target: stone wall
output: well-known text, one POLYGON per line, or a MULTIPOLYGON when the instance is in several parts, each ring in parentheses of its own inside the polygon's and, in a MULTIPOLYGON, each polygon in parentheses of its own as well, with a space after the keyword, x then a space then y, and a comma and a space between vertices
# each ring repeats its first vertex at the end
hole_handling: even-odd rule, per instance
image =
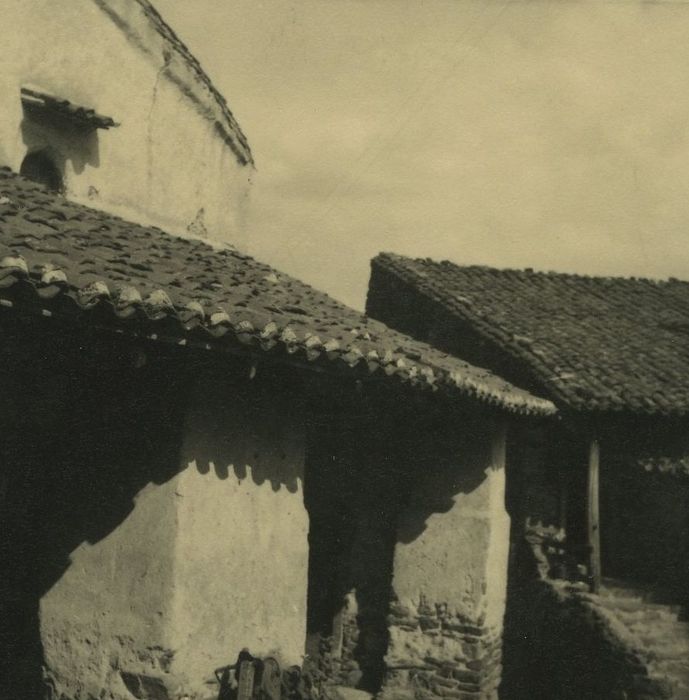
POLYGON ((12 28, 3 34, 4 52, 0 88, 4 97, 0 122, 0 163, 18 171, 27 152, 45 149, 63 174, 65 193, 69 198, 140 223, 155 225, 177 234, 207 237, 247 248, 248 242, 245 224, 253 166, 242 161, 223 135, 221 109, 207 87, 176 50, 157 32, 137 0, 72 0, 61 4, 59 13, 51 0, 7 0, 3 4, 3 26, 12 28), (84 131, 54 120, 38 121, 23 113, 19 88, 29 85, 113 118, 120 125, 107 130, 84 131))
POLYGON ((509 615, 511 621, 505 636, 506 657, 504 681, 501 696, 507 700, 597 700, 650 700, 672 697, 668 684, 650 677, 646 659, 624 640, 624 636, 606 616, 603 607, 580 587, 562 581, 538 580, 520 590, 509 615))
MULTIPOLYGON (((506 700, 648 700, 673 697, 670 684, 666 680, 652 676, 649 661, 655 654, 645 655, 622 623, 611 613, 609 599, 591 594, 586 584, 548 578, 550 557, 539 551, 541 545, 534 540, 524 551, 521 570, 511 577, 505 623, 504 648, 504 671, 500 697, 506 700), (533 554, 530 563, 526 561, 529 551, 533 554)), ((659 625, 659 634, 666 628, 660 612, 653 610, 646 634, 651 635, 654 622, 659 625)), ((624 600, 625 610, 637 610, 641 614, 645 603, 630 598, 624 600)))
POLYGON ((423 599, 418 606, 410 607, 397 602, 392 604, 390 616, 390 648, 387 657, 386 697, 412 692, 415 697, 438 696, 464 700, 496 697, 501 675, 501 652, 502 642, 500 626, 490 627, 485 624, 485 618, 469 619, 449 609, 445 603, 430 604, 423 599))

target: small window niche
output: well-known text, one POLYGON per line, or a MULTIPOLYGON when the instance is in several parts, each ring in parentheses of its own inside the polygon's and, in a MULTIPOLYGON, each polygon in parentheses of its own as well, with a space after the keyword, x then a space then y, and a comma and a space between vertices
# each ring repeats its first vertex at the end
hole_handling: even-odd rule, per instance
POLYGON ((20 174, 24 177, 42 185, 53 192, 62 193, 64 189, 62 173, 46 149, 27 153, 21 165, 20 174))
POLYGON ((27 152, 20 169, 21 174, 55 192, 65 192, 65 166, 68 161, 71 166, 70 173, 81 174, 87 166, 99 168, 100 162, 98 132, 118 126, 112 118, 98 113, 93 109, 78 105, 69 100, 54 95, 36 87, 24 86, 21 90, 21 100, 24 118, 21 124, 21 133, 27 152))

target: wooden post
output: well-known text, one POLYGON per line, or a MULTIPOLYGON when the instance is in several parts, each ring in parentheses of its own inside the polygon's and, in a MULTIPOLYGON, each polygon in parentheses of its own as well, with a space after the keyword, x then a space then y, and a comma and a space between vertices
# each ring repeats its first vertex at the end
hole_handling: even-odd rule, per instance
POLYGON ((332 658, 342 658, 342 654, 344 637, 344 620, 346 612, 346 603, 343 601, 342 605, 334 615, 332 627, 332 639, 330 653, 332 658))
POLYGON ((566 466, 561 460, 558 466, 558 491, 559 500, 558 507, 558 526, 561 531, 566 534, 567 533, 568 499, 569 499, 568 492, 568 481, 569 475, 566 466))
POLYGON ((601 581, 600 529, 599 510, 599 471, 600 453, 598 440, 592 439, 589 446, 587 515, 587 531, 590 556, 590 576, 592 592, 598 592, 601 581))

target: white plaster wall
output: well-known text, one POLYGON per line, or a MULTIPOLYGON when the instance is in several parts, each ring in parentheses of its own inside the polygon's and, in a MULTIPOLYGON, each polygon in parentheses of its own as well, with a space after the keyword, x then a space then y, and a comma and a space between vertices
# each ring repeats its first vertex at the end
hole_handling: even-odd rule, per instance
POLYGON ((484 619, 487 625, 501 627, 505 607, 510 520, 505 508, 504 430, 497 428, 480 435, 469 433, 456 458, 430 466, 419 479, 410 505, 402 516, 394 558, 393 587, 402 604, 415 610, 421 602, 446 604, 449 612, 475 622, 484 619), (406 533, 419 531, 420 520, 426 525, 420 533, 411 538, 406 533))
POLYGON ((130 697, 119 673, 144 673, 153 677, 164 676, 159 652, 170 648, 166 627, 170 618, 173 582, 175 522, 174 503, 175 482, 171 481, 161 486, 149 484, 137 496, 135 506, 129 517, 104 539, 95 544, 82 543, 71 555, 71 564, 58 582, 45 594, 40 603, 41 638, 50 679, 57 692, 55 696, 79 700, 99 696, 105 688, 116 698, 130 697))
POLYGON ((281 394, 252 396, 238 393, 231 385, 200 383, 190 412, 183 460, 190 465, 182 474, 175 492, 179 532, 175 544, 175 588, 172 636, 176 652, 174 666, 194 691, 212 669, 235 661, 239 651, 246 646, 255 655, 275 655, 285 664, 302 664, 306 631, 306 599, 308 579, 308 517, 303 498, 304 448, 304 421, 292 398, 281 394))
POLYGON ((254 391, 255 382, 239 386, 216 379, 197 382, 186 422, 179 472, 164 484, 148 484, 136 497, 133 512, 106 537, 95 544, 81 544, 72 554, 69 568, 41 601, 41 633, 49 675, 62 698, 84 700, 108 692, 118 700, 131 697, 123 682, 123 673, 142 677, 166 687, 170 697, 214 698, 213 669, 234 661, 243 647, 258 655, 274 654, 285 664, 302 664, 305 640, 308 563, 308 516, 303 502, 304 432, 302 412, 293 398, 276 391, 254 391))
POLYGON ((486 586, 485 605, 486 625, 490 628, 502 628, 504 613, 506 604, 511 521, 506 508, 505 499, 506 477, 506 426, 498 426, 491 442, 491 465, 488 470, 487 487, 489 493, 487 497, 491 523, 486 562, 486 586))
POLYGON ((67 197, 142 223, 151 224, 182 235, 203 235, 244 248, 248 245, 245 223, 253 165, 243 165, 215 128, 219 110, 205 87, 193 76, 180 56, 172 51, 150 25, 135 0, 71 0, 59 3, 59 12, 53 0, 6 0, 2 5, 3 51, 0 85, 4 98, 0 113, 0 163, 18 171, 27 150, 47 146, 63 169, 67 197), (23 113, 20 100, 20 87, 29 84, 114 118, 121 126, 99 131, 87 139, 52 129, 22 127, 23 113))

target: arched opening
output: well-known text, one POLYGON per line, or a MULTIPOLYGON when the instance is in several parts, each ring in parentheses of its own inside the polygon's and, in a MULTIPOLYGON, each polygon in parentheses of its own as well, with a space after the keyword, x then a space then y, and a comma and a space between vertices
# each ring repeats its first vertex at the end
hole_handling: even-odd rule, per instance
POLYGON ((26 155, 20 167, 20 174, 28 179, 43 185, 53 192, 63 192, 63 185, 62 174, 49 155, 44 151, 35 151, 26 155))

